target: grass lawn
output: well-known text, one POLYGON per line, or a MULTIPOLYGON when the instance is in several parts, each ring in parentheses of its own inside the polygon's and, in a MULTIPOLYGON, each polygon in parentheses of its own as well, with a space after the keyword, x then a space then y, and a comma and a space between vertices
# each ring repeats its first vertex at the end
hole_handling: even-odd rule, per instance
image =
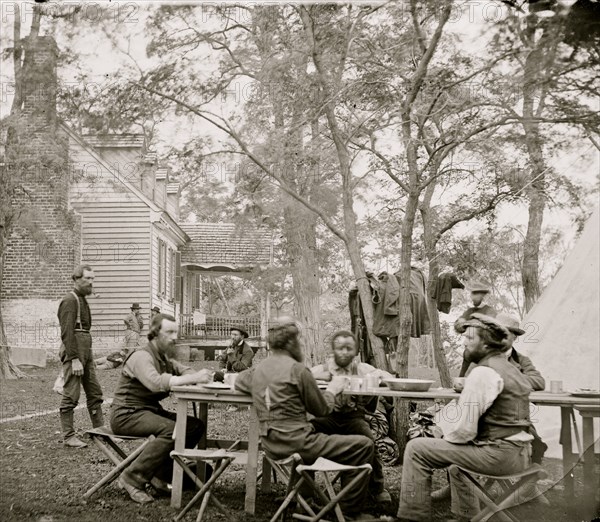
MULTIPOLYGON (((142 507, 134 503, 114 485, 107 486, 86 502, 82 497, 83 493, 109 471, 111 466, 105 456, 92 446, 79 450, 63 448, 58 413, 50 413, 23 420, 14 420, 0 423, 0 516, 3 521, 31 520, 40 522, 63 521, 154 521, 171 520, 177 512, 170 508, 169 499, 162 499, 142 507)), ((16 416, 49 412, 58 409, 60 397, 51 390, 58 368, 54 367, 27 370, 29 379, 0 382, 0 421, 16 416)), ((230 512, 226 518, 209 508, 204 519, 213 522, 218 520, 267 522, 276 510, 284 495, 284 487, 278 484, 274 485, 272 494, 258 494, 256 516, 246 515, 243 510, 244 498, 245 469, 239 466, 230 468, 220 481, 215 493, 230 512)), ((545 494, 552 505, 548 507, 530 503, 512 510, 523 521, 577 522, 592 519, 583 516, 581 510, 582 498, 581 469, 575 469, 576 492, 579 496, 575 499, 566 499, 561 479, 561 461, 547 459, 543 464, 553 477, 554 487, 545 494)), ((228 412, 221 408, 209 410, 209 436, 235 439, 247 437, 248 410, 228 412)), ((400 486, 401 466, 385 468, 387 486, 395 502, 386 514, 395 514, 400 486)), ((106 398, 111 398, 120 370, 98 372, 106 398)), ((450 517, 450 506, 448 501, 435 504, 433 522, 440 522, 450 517)), ((76 427, 83 431, 91 426, 84 408, 76 411, 76 427)), ((445 483, 445 472, 436 472, 434 476, 434 488, 445 483)), ((198 510, 194 508, 185 520, 194 521, 198 510)), ((165 408, 172 409, 173 402, 169 399, 165 401, 165 408)), ((192 492, 184 494, 184 502, 191 498, 192 492)), ((211 363, 191 363, 198 368, 211 363)), ((108 418, 108 405, 104 413, 108 418)), ((374 515, 385 512, 375 510, 374 515)))

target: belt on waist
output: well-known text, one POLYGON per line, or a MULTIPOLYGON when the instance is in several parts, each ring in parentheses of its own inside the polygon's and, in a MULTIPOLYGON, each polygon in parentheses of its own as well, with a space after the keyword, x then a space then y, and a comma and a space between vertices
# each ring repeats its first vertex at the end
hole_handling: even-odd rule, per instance
POLYGON ((90 333, 90 330, 82 329, 74 329, 75 332, 79 332, 90 333))

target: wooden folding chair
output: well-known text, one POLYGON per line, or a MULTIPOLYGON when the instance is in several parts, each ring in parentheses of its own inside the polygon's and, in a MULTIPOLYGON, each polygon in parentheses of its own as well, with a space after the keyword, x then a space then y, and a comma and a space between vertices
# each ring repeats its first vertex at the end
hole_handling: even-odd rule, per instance
POLYGON ((215 496, 212 491, 212 487, 220 476, 235 459, 238 458, 239 454, 231 451, 240 443, 237 440, 229 449, 211 449, 207 450, 193 449, 186 449, 180 452, 173 451, 169 454, 174 459, 175 465, 179 465, 188 476, 195 483, 199 490, 189 503, 183 509, 175 519, 176 522, 182 519, 191 508, 202 498, 202 502, 196 520, 200 522, 209 503, 212 502, 214 506, 226 516, 229 514, 223 505, 215 496), (209 479, 204 484, 189 467, 190 458, 193 461, 201 461, 211 463, 213 471, 209 479))
POLYGON ((293 512, 292 517, 299 520, 310 522, 322 521, 324 516, 333 510, 338 522, 345 522, 339 503, 353 486, 362 480, 372 471, 371 464, 356 466, 345 465, 320 457, 311 466, 303 464, 300 455, 294 454, 286 459, 276 460, 266 457, 277 475, 282 478, 289 477, 286 497, 270 522, 275 522, 279 517, 283 517, 288 507, 294 500, 309 515, 293 512), (318 496, 325 506, 320 511, 316 512, 303 497, 300 493, 303 484, 307 484, 318 496), (358 472, 356 476, 336 493, 333 484, 345 473, 353 471, 358 472), (325 484, 325 492, 316 484, 312 474, 321 473, 325 484), (331 472, 333 477, 328 476, 331 472))
POLYGON ((548 474, 542 467, 534 463, 531 467, 519 473, 501 476, 488 475, 454 465, 448 467, 450 475, 460 475, 473 486, 473 493, 485 507, 470 522, 485 522, 494 515, 504 522, 519 522, 517 518, 506 510, 531 500, 524 494, 525 488, 541 479, 547 478, 548 474), (497 481, 503 491, 500 497, 494 500, 490 494, 490 485, 497 481), (487 479, 484 487, 474 476, 474 475, 487 479))
POLYGON ((112 470, 84 494, 84 498, 88 498, 101 488, 115 480, 139 455, 150 441, 154 439, 153 435, 146 437, 140 437, 116 435, 107 427, 102 427, 89 430, 86 432, 90 437, 92 441, 109 459, 115 466, 112 470), (121 441, 143 440, 144 441, 135 451, 128 455, 118 444, 121 441))

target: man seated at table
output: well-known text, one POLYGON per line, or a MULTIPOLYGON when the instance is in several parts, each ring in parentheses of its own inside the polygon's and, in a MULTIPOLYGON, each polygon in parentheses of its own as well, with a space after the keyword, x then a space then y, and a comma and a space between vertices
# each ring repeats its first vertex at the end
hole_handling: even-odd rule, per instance
MULTIPOLYGON (((527 378, 506 358, 504 341, 508 338, 508 330, 494 319, 480 316, 467 321, 465 349, 469 352, 470 359, 478 364, 467 375, 456 411, 458 418, 444 430, 444 439, 420 438, 409 441, 404 455, 398 516, 401 520, 428 521, 432 519, 430 494, 433 470, 448 467, 454 464, 483 474, 506 475, 522 471, 531 465, 531 436, 528 431, 530 425, 529 412, 529 396, 531 386, 527 378)), ((452 513, 462 521, 475 517, 479 510, 478 501, 472 492, 472 487, 459 476, 450 473, 452 496, 452 513)))
POLYGON ((218 357, 220 371, 214 373, 214 381, 224 381, 224 372, 241 372, 251 367, 254 356, 254 352, 250 346, 245 340, 250 336, 245 328, 240 326, 234 326, 230 328, 231 340, 230 344, 224 354, 218 357))
MULTIPOLYGON (((505 353, 510 363, 514 365, 528 380, 534 391, 541 391, 545 389, 545 380, 541 374, 535 367, 530 358, 518 353, 513 346, 516 337, 525 334, 525 330, 520 328, 518 319, 508 314, 500 313, 494 319, 508 330, 508 336, 504 342, 505 346, 505 353)), ((533 436, 532 445, 532 462, 540 464, 543 456, 548 446, 543 442, 532 424, 529 429, 529 433, 533 436)), ((524 496, 546 505, 550 503, 537 488, 533 483, 531 487, 523 492, 524 496)), ((432 493, 432 500, 439 500, 450 498, 451 494, 450 490, 450 486, 445 486, 432 493)), ((472 317, 476 318, 483 317, 479 314, 475 313, 472 317)), ((475 362, 469 366, 469 370, 475 367, 475 362)), ((493 319, 488 316, 482 315, 486 319, 493 319)))
MULTIPOLYGON (((262 447, 271 458, 283 459, 297 452, 306 464, 312 464, 320 456, 342 464, 358 465, 373 462, 374 442, 364 435, 329 435, 315 432, 313 425, 307 419, 307 413, 320 417, 330 414, 335 407, 335 397, 341 393, 348 383, 345 378, 334 376, 325 391, 321 392, 310 370, 302 363, 303 358, 299 327, 292 318, 283 317, 278 319, 268 331, 268 344, 272 355, 253 368, 239 374, 235 384, 237 390, 252 395, 254 405, 257 410, 262 447)), ((368 479, 356 484, 339 504, 348 520, 360 519, 366 496, 368 479)), ((343 475, 344 484, 349 483, 353 475, 349 473, 343 475)))
MULTIPOLYGON (((374 441, 373 434, 365 417, 366 412, 374 412, 377 406, 378 397, 356 397, 345 395, 340 395, 336 398, 334 410, 329 416, 313 418, 311 422, 317 432, 328 434, 355 434, 367 436, 374 441)), ((366 378, 367 374, 385 378, 393 378, 391 374, 355 359, 358 354, 355 337, 351 332, 342 330, 335 333, 331 339, 332 354, 328 359, 326 363, 313 367, 311 371, 316 380, 331 381, 333 376, 357 377, 366 378)), ((376 449, 371 463, 373 470, 370 476, 369 487, 369 494, 377 502, 391 502, 391 496, 384 486, 383 464, 376 449)))
MULTIPOLYGON (((170 495, 168 482, 172 475, 172 461, 169 453, 174 449, 173 433, 175 427, 176 413, 163 410, 160 401, 168 397, 171 386, 211 382, 212 372, 205 369, 196 371, 181 364, 171 358, 174 354, 178 328, 173 316, 165 314, 157 314, 151 322, 147 345, 136 349, 130 353, 124 363, 121 376, 114 394, 111 418, 111 429, 117 435, 146 437, 153 434, 156 438, 149 443, 140 454, 119 477, 119 486, 127 491, 133 501, 140 503, 148 503, 154 499, 144 491, 147 484, 151 483, 157 492, 170 495)), ((204 433, 205 427, 201 421, 193 417, 187 417, 186 447, 194 448, 204 433)))

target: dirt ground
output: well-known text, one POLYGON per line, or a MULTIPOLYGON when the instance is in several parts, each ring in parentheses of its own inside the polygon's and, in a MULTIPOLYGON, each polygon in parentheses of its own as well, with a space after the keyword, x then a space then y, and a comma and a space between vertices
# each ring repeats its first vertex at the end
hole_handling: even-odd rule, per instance
MULTIPOLYGON (((135 504, 113 485, 107 486, 87 501, 82 499, 82 494, 111 469, 111 463, 93 446, 79 450, 64 448, 61 439, 58 413, 48 413, 58 409, 60 397, 51 390, 58 369, 55 365, 44 369, 27 369, 28 379, 0 382, 0 502, 0 518, 4 521, 31 520, 41 522, 75 521, 80 522, 105 520, 132 522, 138 520, 159 521, 172 519, 178 513, 170 507, 168 499, 164 498, 144 507, 135 504), (37 415, 24 420, 7 420, 17 416, 37 415)), ((561 464, 559 460, 545 459, 544 466, 553 478, 546 483, 553 486, 546 494, 551 506, 530 503, 520 506, 511 512, 522 521, 576 522, 592 520, 593 516, 584 513, 585 500, 583 494, 580 465, 575 470, 576 498, 567 500, 564 489, 561 464)), ((276 510, 284 495, 284 487, 278 484, 274 485, 272 494, 258 494, 256 516, 246 515, 243 510, 245 471, 243 467, 233 467, 225 474, 216 490, 217 496, 230 512, 226 518, 210 508, 204 517, 208 522, 231 521, 267 522, 276 510)), ((233 439, 244 438, 247 434, 248 410, 229 412, 224 409, 211 409, 209 413, 209 436, 233 439)), ((385 468, 387 487, 393 498, 393 504, 386 509, 372 508, 373 515, 396 514, 401 472, 401 465, 385 468)), ((111 398, 120 370, 99 372, 106 398, 111 398)), ((449 501, 434 504, 433 522, 441 522, 451 517, 449 501)), ((91 426, 84 408, 76 411, 76 427, 82 431, 91 426)), ((434 476, 434 488, 445 483, 445 472, 436 472, 434 476)), ((184 520, 189 521, 195 520, 197 509, 193 509, 184 520)), ((184 502, 191 498, 192 492, 184 494, 184 502)), ((165 407, 172 407, 172 401, 166 400, 165 407)), ((207 363, 193 363, 197 368, 207 363)))

